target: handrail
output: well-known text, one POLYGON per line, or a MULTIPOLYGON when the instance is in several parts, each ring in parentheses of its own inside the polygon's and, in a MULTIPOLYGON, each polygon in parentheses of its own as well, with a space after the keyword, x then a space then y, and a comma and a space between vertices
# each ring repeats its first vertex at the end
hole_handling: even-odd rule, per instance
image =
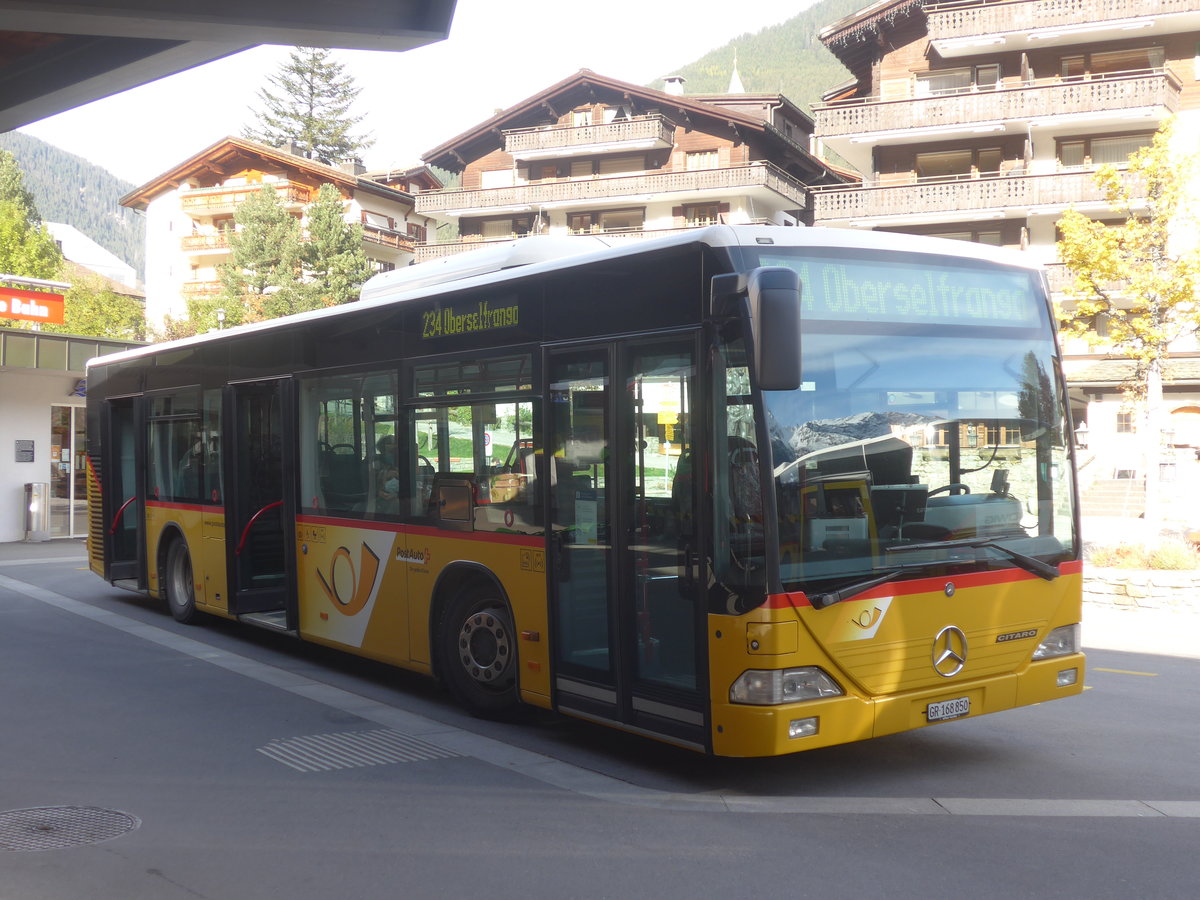
POLYGON ((136 500, 136 494, 124 502, 115 515, 110 527, 110 534, 115 534, 119 522, 128 506, 136 500))
POLYGON ((284 501, 280 500, 269 504, 261 509, 252 516, 246 525, 242 533, 235 551, 235 556, 239 556, 243 549, 249 533, 250 529, 256 524, 257 520, 267 512, 282 505, 284 501))

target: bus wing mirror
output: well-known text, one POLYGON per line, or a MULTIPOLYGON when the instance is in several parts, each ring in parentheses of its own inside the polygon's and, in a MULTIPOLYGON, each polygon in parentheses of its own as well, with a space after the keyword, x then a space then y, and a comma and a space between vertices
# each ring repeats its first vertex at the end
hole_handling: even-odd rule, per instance
POLYGON ((762 267, 750 271, 747 281, 747 291, 753 336, 757 379, 762 390, 797 390, 801 385, 801 329, 800 306, 802 289, 798 272, 788 267, 762 267))

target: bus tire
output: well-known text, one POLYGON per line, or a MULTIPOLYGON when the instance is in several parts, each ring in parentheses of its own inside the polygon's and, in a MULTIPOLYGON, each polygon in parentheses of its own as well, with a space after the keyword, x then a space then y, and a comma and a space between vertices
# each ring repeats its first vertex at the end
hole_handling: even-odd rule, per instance
POLYGON ((185 624, 194 623, 198 615, 195 600, 193 573, 190 556, 186 542, 181 538, 175 538, 168 548, 166 560, 165 592, 168 609, 176 621, 185 624))
POLYGON ((450 693, 475 716, 485 718, 509 718, 516 712, 519 705, 517 686, 517 646, 509 612, 497 589, 493 586, 467 585, 451 598, 444 609, 439 630, 439 639, 442 677, 450 693))

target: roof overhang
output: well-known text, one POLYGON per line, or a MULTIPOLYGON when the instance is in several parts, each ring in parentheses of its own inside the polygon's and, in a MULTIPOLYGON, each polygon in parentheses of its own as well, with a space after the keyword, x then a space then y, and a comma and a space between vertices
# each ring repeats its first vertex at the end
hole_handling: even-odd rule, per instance
POLYGON ((182 4, 175 0, 0 0, 0 131, 5 131, 263 43, 353 49, 403 51, 447 38, 457 0, 342 0, 336 4, 315 0, 209 0, 201 5, 182 4))

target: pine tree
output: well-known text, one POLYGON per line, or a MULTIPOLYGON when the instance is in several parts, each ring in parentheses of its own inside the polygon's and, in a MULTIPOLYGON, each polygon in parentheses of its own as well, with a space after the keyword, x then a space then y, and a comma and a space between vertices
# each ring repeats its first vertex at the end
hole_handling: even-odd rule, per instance
POLYGON ((217 309, 224 310, 224 325, 230 326, 272 318, 309 308, 303 303, 299 289, 301 228, 299 221, 285 209, 275 190, 266 186, 241 204, 235 214, 236 231, 230 236, 231 259, 219 269, 224 294, 219 298, 189 302, 189 315, 200 332, 220 326, 217 309))
POLYGON ((330 184, 322 184, 317 199, 307 210, 308 239, 303 245, 301 251, 306 277, 305 291, 316 305, 333 306, 356 300, 361 286, 372 273, 362 245, 362 226, 344 221, 344 201, 338 189, 330 184))
POLYGON ((344 65, 333 60, 328 49, 296 47, 276 74, 268 77, 269 87, 260 89, 258 95, 264 108, 255 111, 256 125, 245 128, 244 136, 275 146, 281 146, 293 141, 301 148, 304 157, 328 164, 357 155, 374 142, 365 136, 350 134, 364 117, 351 115, 350 110, 361 89, 355 86, 352 76, 346 74, 344 65))

